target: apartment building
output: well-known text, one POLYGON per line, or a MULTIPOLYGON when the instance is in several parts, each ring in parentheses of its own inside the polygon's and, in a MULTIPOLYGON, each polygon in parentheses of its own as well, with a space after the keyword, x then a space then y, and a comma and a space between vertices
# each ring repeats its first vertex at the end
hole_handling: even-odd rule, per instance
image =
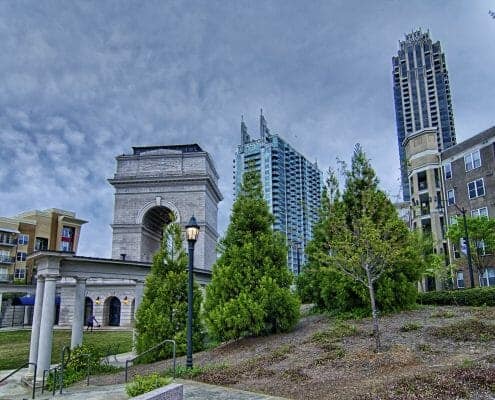
MULTIPOLYGON (((495 127, 492 127, 442 152, 441 157, 443 169, 443 177, 446 202, 446 210, 449 224, 457 222, 457 216, 461 215, 463 210, 469 216, 475 217, 484 216, 491 218, 495 218, 495 178, 494 174, 495 162, 495 127)), ((460 245, 456 243, 451 243, 451 260, 461 268, 456 273, 456 287, 470 287, 469 278, 465 257, 461 257, 460 245)), ((495 286, 495 257, 487 256, 487 263, 488 267, 478 274, 475 269, 474 273, 475 286, 495 286)), ((472 252, 478 249, 471 249, 472 252)))
POLYGON ((44 210, 32 210, 10 217, 0 217, 0 282, 31 283, 33 276, 33 269, 31 263, 27 260, 27 256, 36 251, 48 250, 75 253, 77 250, 81 227, 86 221, 76 218, 76 213, 55 208, 44 210))
MULTIPOLYGON (((489 218, 495 217, 495 126, 441 152, 437 148, 437 128, 424 129, 407 136, 404 142, 405 153, 408 167, 408 179, 411 213, 411 229, 418 229, 432 237, 434 245, 434 251, 445 256, 446 263, 455 266, 453 286, 457 288, 470 287, 467 258, 462 256, 460 243, 451 243, 445 235, 450 224, 458 223, 458 217, 464 213, 469 217, 485 216, 489 218)), ((495 286, 495 257, 486 254, 487 268, 480 272, 474 271, 474 286, 495 286)), ((423 285, 424 290, 442 289, 442 285, 436 277, 425 278, 423 285)))
POLYGON ((394 97, 401 175, 404 201, 410 201, 410 193, 404 141, 407 136, 427 128, 436 128, 436 135, 437 151, 442 151, 456 144, 456 137, 449 79, 445 56, 439 41, 433 42, 428 31, 424 32, 417 30, 405 35, 405 40, 399 42, 399 49, 397 55, 392 58, 392 69, 394 97))
POLYGON ((253 167, 259 172, 261 177, 264 197, 275 219, 273 228, 286 236, 288 251, 288 268, 297 275, 305 263, 305 248, 312 236, 313 225, 318 221, 318 211, 320 206, 323 183, 323 176, 316 163, 310 162, 279 135, 270 133, 265 117, 261 113, 260 118, 260 139, 252 139, 248 133, 246 124, 241 121, 241 142, 236 151, 234 162, 234 191, 236 196, 240 190, 243 172, 249 167, 253 167))

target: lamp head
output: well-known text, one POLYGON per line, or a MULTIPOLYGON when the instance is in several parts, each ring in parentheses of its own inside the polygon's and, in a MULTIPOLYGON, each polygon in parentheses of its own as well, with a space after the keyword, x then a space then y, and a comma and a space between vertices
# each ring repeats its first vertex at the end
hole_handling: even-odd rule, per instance
POLYGON ((197 239, 199 234, 200 228, 194 216, 194 214, 190 219, 188 223, 185 227, 187 240, 191 242, 195 242, 197 239))

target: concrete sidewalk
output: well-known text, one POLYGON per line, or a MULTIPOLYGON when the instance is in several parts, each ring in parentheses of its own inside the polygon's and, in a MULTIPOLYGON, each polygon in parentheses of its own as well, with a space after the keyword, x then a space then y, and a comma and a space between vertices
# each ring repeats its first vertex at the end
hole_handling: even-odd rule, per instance
MULTIPOLYGON (((216 386, 187 380, 177 379, 174 381, 184 385, 184 398, 187 400, 274 400, 283 398, 216 386)), ((55 396, 61 399, 66 398, 72 400, 123 400, 128 398, 125 392, 125 384, 118 384, 116 385, 80 387, 71 387, 64 389, 62 396, 57 392, 55 396)), ((0 386, 0 400, 22 400, 31 398, 31 390, 23 385, 20 380, 24 373, 20 372, 7 380, 5 385, 0 386)), ((38 390, 36 394, 36 399, 43 400, 53 399, 51 392, 46 392, 42 395, 38 390)), ((0 371, 0 378, 7 375, 10 371, 0 371)))

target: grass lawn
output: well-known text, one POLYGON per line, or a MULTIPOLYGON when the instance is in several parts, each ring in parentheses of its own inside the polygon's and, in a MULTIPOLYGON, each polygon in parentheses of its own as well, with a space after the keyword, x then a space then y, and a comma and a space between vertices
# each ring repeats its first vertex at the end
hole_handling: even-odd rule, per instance
MULTIPOLYGON (((28 361, 29 355, 30 337, 31 333, 30 330, 19 330, 17 331, 10 331, 0 332, 0 370, 9 369, 14 369, 28 361)), ((120 353, 131 351, 132 345, 132 331, 96 331, 94 332, 84 332, 83 341, 84 344, 90 344, 104 352, 111 346, 119 344, 118 351, 120 353)), ((71 334, 71 330, 56 330, 54 333, 54 340, 52 352, 52 363, 58 363, 60 359, 62 348, 67 345, 70 346, 71 334)))

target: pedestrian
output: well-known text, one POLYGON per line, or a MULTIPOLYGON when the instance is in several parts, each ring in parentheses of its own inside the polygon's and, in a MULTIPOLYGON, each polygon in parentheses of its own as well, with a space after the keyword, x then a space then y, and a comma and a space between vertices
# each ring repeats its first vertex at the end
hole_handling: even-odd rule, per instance
POLYGON ((92 333, 93 329, 95 322, 99 327, 98 322, 93 314, 91 314, 87 319, 87 330, 88 332, 89 328, 92 333))

